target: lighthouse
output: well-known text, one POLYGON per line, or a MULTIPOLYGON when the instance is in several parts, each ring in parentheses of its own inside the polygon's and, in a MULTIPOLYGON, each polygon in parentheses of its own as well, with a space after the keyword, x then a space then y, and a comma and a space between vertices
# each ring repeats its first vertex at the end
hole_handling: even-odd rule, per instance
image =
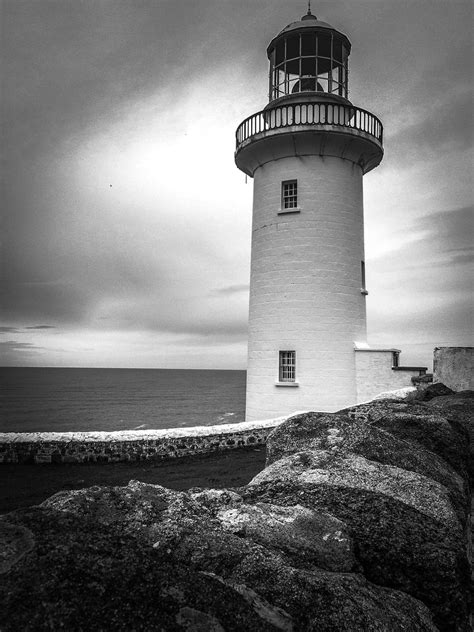
MULTIPOLYGON (((237 128, 235 161, 239 169, 254 179, 251 261, 246 419, 250 421, 281 416, 304 410, 333 411, 358 402, 358 351, 367 351, 363 200, 363 176, 379 165, 383 156, 383 127, 377 116, 350 103, 348 87, 348 66, 351 44, 347 36, 309 12, 276 35, 267 48, 269 63, 269 102, 263 110, 245 119, 237 128)), ((384 349, 385 357, 390 359, 389 369, 398 368, 397 349, 384 349)))

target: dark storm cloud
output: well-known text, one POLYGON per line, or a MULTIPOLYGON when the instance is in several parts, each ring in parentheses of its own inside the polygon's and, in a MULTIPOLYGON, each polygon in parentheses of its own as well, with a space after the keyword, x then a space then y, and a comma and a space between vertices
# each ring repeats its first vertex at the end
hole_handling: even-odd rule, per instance
POLYGON ((204 65, 213 66, 219 62, 211 53, 218 33, 217 29, 207 30, 206 25, 215 3, 145 2, 139 3, 114 0, 99 2, 52 1, 48 2, 10 1, 3 3, 3 53, 5 61, 4 111, 9 123, 6 129, 7 151, 29 158, 25 153, 51 151, 66 136, 73 139, 84 134, 89 126, 98 127, 120 116, 127 104, 165 87, 175 96, 186 89, 186 84, 204 65))
POLYGON ((416 122, 402 126, 395 130, 390 130, 390 124, 386 125, 386 141, 388 157, 394 157, 405 165, 414 161, 427 160, 434 154, 438 157, 441 152, 460 152, 472 146, 474 125, 473 114, 473 103, 471 91, 466 89, 458 93, 452 91, 447 95, 431 103, 416 122))
POLYGON ((43 330, 54 329, 57 327, 50 325, 37 325, 35 326, 29 326, 25 327, 25 329, 34 330, 43 330))
MULTIPOLYGON (((76 328, 77 333, 91 329, 176 334, 185 345, 213 344, 245 340, 247 316, 247 232, 239 233, 238 256, 227 253, 242 219, 238 215, 217 231, 222 216, 236 205, 234 198, 224 202, 209 183, 219 179, 214 167, 225 160, 232 171, 232 128, 227 155, 212 155, 202 196, 214 211, 201 218, 192 197, 181 198, 191 187, 186 173, 169 200, 162 197, 165 168, 157 164, 148 191, 134 189, 125 200, 125 183, 114 178, 114 162, 125 153, 125 134, 136 135, 135 128, 116 131, 128 116, 138 128, 154 119, 171 122, 155 136, 149 131, 149 145, 161 146, 163 131, 174 139, 182 137, 205 106, 213 108, 216 120, 231 108, 235 123, 266 103, 267 77, 266 44, 284 25, 305 13, 305 2, 295 5, 283 0, 188 0, 88 0, 4 1, 2 33, 5 177, 3 199, 5 236, 1 266, 6 276, 1 301, 6 326, 2 333, 26 333, 25 323, 54 323, 27 327, 31 336, 50 326, 76 328), (93 165, 77 175, 77 148, 86 147, 79 159, 86 165, 103 150, 99 183, 94 180, 93 165), (243 100, 219 101, 223 91, 234 82, 243 100), (192 102, 186 101, 210 76, 214 82, 192 102), (179 118, 172 115, 181 102, 189 105, 179 118), (115 152, 105 153, 106 141, 114 145, 115 152), (152 198, 148 205, 142 201, 146 192, 152 198)), ((425 159, 440 150, 461 151, 469 140, 469 116, 465 86, 472 61, 465 44, 471 3, 455 3, 448 9, 442 3, 377 1, 333 4, 321 3, 313 11, 348 34, 354 45, 351 57, 351 96, 356 104, 372 109, 384 119, 387 141, 386 164, 425 159)), ((441 239, 443 260, 460 263, 469 255, 455 215, 424 220, 412 229, 420 233, 427 250, 407 258, 413 266, 430 267, 428 250, 441 239)), ((141 171, 130 158, 125 170, 140 176, 141 171)), ((216 140, 211 124, 206 141, 209 146, 216 140)), ((37 348, 26 342, 17 351, 37 348)), ((390 266, 380 265, 390 279, 390 266)), ((424 286, 433 287, 432 275, 424 286)), ((407 287, 417 287, 408 277, 407 287)), ((388 257, 390 265, 401 265, 388 257)))
POLYGON ((1 327, 0 328, 0 334, 11 333, 17 333, 21 330, 17 329, 19 328, 7 326, 3 326, 1 327))

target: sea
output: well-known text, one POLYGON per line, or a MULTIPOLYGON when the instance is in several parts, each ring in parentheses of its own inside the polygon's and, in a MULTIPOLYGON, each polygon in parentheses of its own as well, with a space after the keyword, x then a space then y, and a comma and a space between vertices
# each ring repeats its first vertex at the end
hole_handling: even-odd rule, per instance
POLYGON ((0 432, 44 432, 111 431, 147 429, 159 429, 239 423, 244 421, 246 371, 231 370, 123 369, 93 368, 37 368, 9 367, 0 369, 0 432))

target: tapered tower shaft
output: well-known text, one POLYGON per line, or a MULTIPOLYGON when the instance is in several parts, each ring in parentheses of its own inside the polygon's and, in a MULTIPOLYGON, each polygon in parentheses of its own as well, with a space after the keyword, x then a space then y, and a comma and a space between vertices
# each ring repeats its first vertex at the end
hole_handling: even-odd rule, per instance
POLYGON ((365 281, 362 176, 382 160, 382 125, 374 115, 353 106, 348 100, 347 67, 350 45, 346 36, 309 14, 284 29, 269 45, 270 73, 270 102, 264 110, 246 119, 237 130, 236 164, 239 168, 254 178, 247 384, 247 420, 256 420, 290 414, 299 410, 333 410, 355 403, 357 398, 355 344, 366 341, 365 281))

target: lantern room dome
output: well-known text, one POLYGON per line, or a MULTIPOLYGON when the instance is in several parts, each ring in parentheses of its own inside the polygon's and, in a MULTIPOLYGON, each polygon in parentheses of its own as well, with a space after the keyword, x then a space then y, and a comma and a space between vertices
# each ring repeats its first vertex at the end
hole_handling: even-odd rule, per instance
POLYGON ((349 51, 351 47, 349 39, 342 33, 330 24, 320 20, 315 16, 309 12, 297 21, 292 22, 282 29, 271 41, 267 48, 268 55, 270 55, 271 51, 274 47, 276 42, 281 36, 286 35, 294 31, 300 31, 308 29, 326 29, 336 32, 345 42, 349 51))
POLYGON ((332 26, 326 22, 318 20, 315 16, 309 14, 302 17, 301 20, 293 22, 289 24, 285 27, 278 33, 277 37, 292 30, 304 28, 314 28, 316 27, 337 30, 332 26))

